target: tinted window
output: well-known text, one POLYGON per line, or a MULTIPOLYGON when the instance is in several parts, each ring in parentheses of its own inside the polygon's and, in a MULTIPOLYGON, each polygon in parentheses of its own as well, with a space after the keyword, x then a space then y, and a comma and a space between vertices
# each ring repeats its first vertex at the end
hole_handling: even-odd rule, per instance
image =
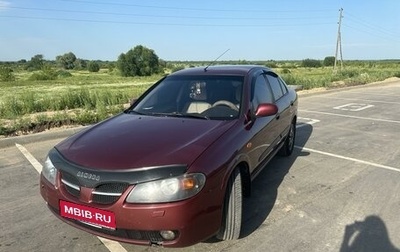
POLYGON ((271 92, 271 91, 266 82, 264 75, 259 75, 256 79, 253 85, 252 102, 253 108, 256 109, 260 103, 271 103, 273 102, 273 98, 271 92))
POLYGON ((275 100, 277 100, 283 96, 283 93, 280 82, 279 82, 278 78, 269 74, 266 74, 267 78, 270 85, 275 98, 275 100))
POLYGON ((288 91, 286 84, 281 78, 278 78, 279 82, 280 82, 283 93, 286 94, 288 91))

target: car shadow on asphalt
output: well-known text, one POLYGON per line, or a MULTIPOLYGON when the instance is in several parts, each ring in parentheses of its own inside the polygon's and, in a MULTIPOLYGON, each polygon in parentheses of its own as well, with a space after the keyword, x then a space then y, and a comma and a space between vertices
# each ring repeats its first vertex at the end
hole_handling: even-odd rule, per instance
POLYGON ((298 128, 296 133, 295 148, 291 156, 287 157, 283 157, 277 156, 272 159, 252 182, 251 197, 245 198, 243 204, 242 228, 240 238, 243 238, 249 235, 258 229, 263 224, 273 208, 276 202, 278 189, 283 180, 298 157, 307 156, 311 153, 302 150, 312 134, 313 128, 311 124, 305 124, 298 128))

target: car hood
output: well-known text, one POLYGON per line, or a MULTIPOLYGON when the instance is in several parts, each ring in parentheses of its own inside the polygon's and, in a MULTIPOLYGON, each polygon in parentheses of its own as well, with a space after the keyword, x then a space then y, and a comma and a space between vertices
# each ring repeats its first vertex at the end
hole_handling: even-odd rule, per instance
POLYGON ((177 164, 189 165, 209 146, 233 125, 236 121, 223 121, 167 117, 142 116, 130 114, 121 114, 91 127, 71 137, 56 145, 56 149, 60 152, 62 156, 71 162, 90 169, 113 170, 129 169, 177 164))

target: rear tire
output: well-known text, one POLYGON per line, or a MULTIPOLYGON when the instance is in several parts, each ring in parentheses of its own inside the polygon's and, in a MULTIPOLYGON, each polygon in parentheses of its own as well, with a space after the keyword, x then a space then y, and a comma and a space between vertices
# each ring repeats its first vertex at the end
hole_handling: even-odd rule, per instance
POLYGON ((282 156, 289 156, 292 154, 294 147, 296 132, 296 123, 294 122, 292 122, 287 136, 284 144, 279 151, 279 155, 282 156))
POLYGON ((240 235, 242 218, 242 196, 243 198, 242 189, 242 183, 240 171, 237 167, 232 174, 228 182, 224 203, 223 215, 222 224, 219 232, 216 237, 221 240, 231 240, 238 239, 240 235))

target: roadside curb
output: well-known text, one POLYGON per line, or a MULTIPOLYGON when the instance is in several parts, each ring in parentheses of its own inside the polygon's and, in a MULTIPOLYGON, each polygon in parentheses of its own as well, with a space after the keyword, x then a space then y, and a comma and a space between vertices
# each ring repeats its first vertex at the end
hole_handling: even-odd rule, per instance
POLYGON ((3 138, 5 139, 0 139, 0 149, 15 146, 15 144, 25 144, 44 141, 50 140, 58 138, 65 138, 82 130, 88 126, 77 126, 77 127, 65 129, 58 129, 53 131, 41 132, 33 134, 13 137, 3 138))
POLYGON ((400 81, 400 78, 388 81, 381 81, 364 84, 351 86, 343 87, 333 88, 318 90, 312 90, 314 89, 306 90, 302 89, 296 90, 298 94, 299 97, 308 97, 313 95, 322 94, 326 94, 330 93, 343 91, 355 89, 360 89, 365 87, 381 85, 387 85, 395 83, 400 81))

